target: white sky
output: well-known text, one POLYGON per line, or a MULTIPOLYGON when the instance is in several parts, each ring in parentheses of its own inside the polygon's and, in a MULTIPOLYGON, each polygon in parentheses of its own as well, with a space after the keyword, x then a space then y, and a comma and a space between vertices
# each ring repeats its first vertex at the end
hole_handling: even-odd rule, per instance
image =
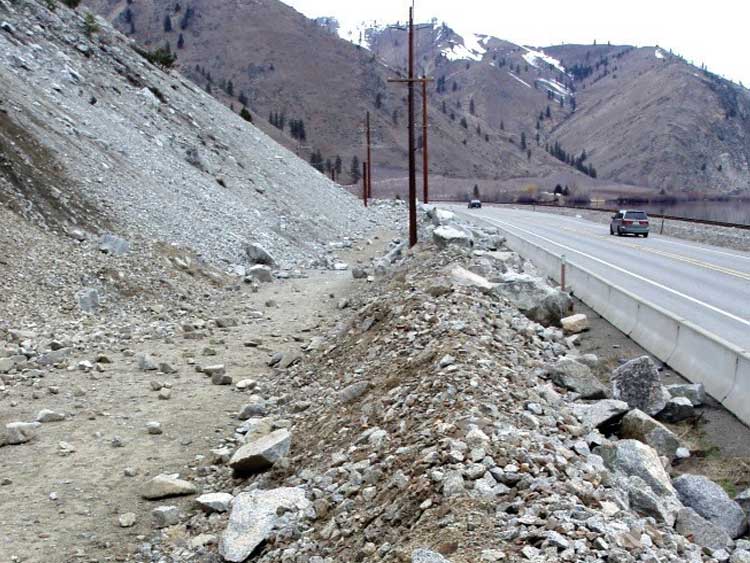
MULTIPOLYGON (((630 44, 639 46, 658 45, 667 50, 672 49, 697 65, 706 64, 711 71, 750 86, 750 35, 747 30, 750 20, 750 2, 743 0, 623 0, 615 2, 608 0, 535 0, 531 2, 503 2, 495 0, 416 0, 415 19, 419 22, 429 21, 434 16, 460 33, 472 32, 489 34, 520 44, 539 46, 563 43, 592 43, 595 38, 599 43, 630 44)), ((364 21, 377 20, 380 24, 407 20, 409 0, 281 0, 309 17, 335 16, 346 29, 364 21)))

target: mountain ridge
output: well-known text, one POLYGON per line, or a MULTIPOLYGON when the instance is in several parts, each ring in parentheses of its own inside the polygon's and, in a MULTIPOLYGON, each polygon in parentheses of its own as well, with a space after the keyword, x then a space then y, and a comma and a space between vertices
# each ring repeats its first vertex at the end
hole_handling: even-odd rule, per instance
MULTIPOLYGON (((609 185, 643 187, 669 194, 737 194, 750 192, 750 92, 659 48, 610 45, 556 45, 541 48, 522 46, 488 35, 460 36, 448 26, 435 20, 418 28, 416 43, 418 74, 433 75, 436 81, 429 94, 431 129, 432 172, 443 177, 503 181, 525 178, 545 190, 560 182, 596 189, 609 185)), ((145 46, 182 42, 177 65, 195 81, 238 110, 238 90, 251 109, 257 125, 306 158, 319 151, 323 162, 342 160, 338 179, 353 183, 359 176, 348 174, 354 155, 361 159, 364 113, 371 112, 375 129, 374 172, 380 177, 403 177, 406 160, 405 92, 385 83, 405 67, 406 37, 404 30, 376 22, 343 31, 334 18, 309 19, 276 0, 255 0, 251 17, 240 2, 192 0, 182 10, 193 10, 185 29, 174 24, 168 33, 162 25, 167 18, 178 21, 174 3, 166 7, 150 0, 139 4, 128 24, 135 27, 131 36, 145 46), (286 130, 290 119, 305 121, 306 145, 291 137, 286 130), (281 114, 283 133, 263 122, 281 114), (232 81, 233 96, 226 96, 226 80, 232 81), (360 45, 341 39, 343 33, 360 45)), ((85 0, 88 5, 124 28, 123 11, 134 7, 121 0, 85 0)))

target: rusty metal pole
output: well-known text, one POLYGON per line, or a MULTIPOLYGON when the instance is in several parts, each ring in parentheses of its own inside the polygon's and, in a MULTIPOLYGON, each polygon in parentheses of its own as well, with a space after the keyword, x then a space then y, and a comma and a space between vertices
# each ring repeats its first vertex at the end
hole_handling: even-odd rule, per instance
POLYGON ((368 165, 367 161, 362 162, 363 168, 363 173, 362 177, 363 185, 363 196, 364 206, 367 207, 368 205, 367 183, 368 181, 368 165))
POLYGON ((427 78, 423 74, 422 79, 423 118, 423 200, 424 204, 429 204, 429 195, 428 178, 429 174, 428 155, 428 121, 427 98, 427 78))
POLYGON ((412 5, 409 11, 409 47, 408 58, 408 124, 409 132, 408 136, 409 156, 409 246, 412 247, 418 243, 417 228, 416 195, 416 169, 415 146, 415 127, 414 104, 414 29, 413 16, 414 9, 412 5))
POLYGON ((370 116, 370 111, 367 112, 366 127, 367 155, 367 169, 368 173, 367 175, 368 179, 367 184, 367 194, 368 198, 372 198, 372 169, 371 146, 371 139, 370 116))

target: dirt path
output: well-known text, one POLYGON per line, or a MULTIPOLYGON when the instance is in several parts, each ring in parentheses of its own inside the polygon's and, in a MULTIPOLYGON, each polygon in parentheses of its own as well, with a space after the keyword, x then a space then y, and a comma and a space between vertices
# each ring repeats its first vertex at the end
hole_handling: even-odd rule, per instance
MULTIPOLYGON (((74 368, 49 370, 44 377, 13 387, 0 404, 0 424, 34 420, 42 408, 66 414, 65 421, 44 423, 31 443, 0 448, 0 561, 49 562, 127 560, 152 531, 151 509, 162 505, 187 506, 191 498, 147 501, 140 498, 140 487, 150 478, 161 473, 176 473, 192 481, 211 468, 204 457, 224 443, 238 424, 237 413, 253 392, 272 402, 277 399, 264 394, 264 382, 275 375, 266 363, 275 352, 301 351, 321 329, 336 323, 341 314, 337 303, 351 292, 352 272, 311 272, 305 279, 281 280, 262 285, 256 294, 247 286, 216 301, 210 319, 185 318, 199 327, 171 338, 140 341, 136 336, 126 347, 102 345, 99 350, 78 350, 68 363, 74 368), (224 363, 233 385, 215 385, 192 364, 204 366, 224 363), (138 369, 137 353, 148 353, 157 363, 165 362, 177 369, 174 375, 138 369), (75 369, 79 361, 95 362, 101 352, 112 362, 100 364, 104 371, 75 369), (244 379, 254 379, 259 383, 255 391, 239 391, 234 384, 244 379), (133 527, 122 528, 117 518, 129 512, 137 515, 133 527), (160 399, 155 383, 171 387, 171 398, 160 399), (163 434, 149 434, 145 425, 153 420, 160 423, 163 434), (232 319, 238 325, 217 328, 212 319, 232 319)), ((349 251, 336 252, 352 265, 381 252, 388 239, 384 233, 372 245, 349 251)))

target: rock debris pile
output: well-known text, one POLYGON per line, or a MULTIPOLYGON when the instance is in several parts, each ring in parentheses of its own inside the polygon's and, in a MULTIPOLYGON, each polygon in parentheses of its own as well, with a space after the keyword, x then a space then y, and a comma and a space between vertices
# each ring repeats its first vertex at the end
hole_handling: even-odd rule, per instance
MULTIPOLYGON (((248 245, 259 244, 273 256, 278 267, 325 266, 328 242, 358 239, 375 224, 378 210, 362 210, 359 201, 176 72, 159 70, 135 51, 134 44, 98 17, 94 32, 84 19, 85 10, 72 11, 59 1, 0 0, 0 167, 0 202, 42 227, 81 240, 111 232, 131 242, 156 240, 191 248, 202 260, 225 269, 234 265, 248 269, 253 263, 271 265, 257 259, 248 245)), ((116 256, 126 251, 128 246, 113 238, 100 244, 116 256)))
MULTIPOLYGON (((566 296, 537 276, 532 266, 505 248, 497 233, 482 231, 444 216, 451 229, 446 245, 425 244, 407 252, 396 242, 387 256, 364 268, 362 296, 347 305, 354 312, 296 361, 276 371, 264 397, 255 396, 237 419, 236 434, 224 441, 198 480, 204 493, 231 495, 234 499, 215 512, 202 506, 168 533, 164 531, 141 554, 139 560, 322 563, 361 561, 426 562, 569 561, 574 562, 747 561, 750 556, 746 511, 717 485, 702 476, 670 477, 671 461, 680 454, 679 440, 646 412, 662 413, 672 398, 700 397, 703 389, 693 386, 662 387, 652 361, 640 357, 616 370, 611 387, 595 381, 590 369, 597 357, 578 355, 574 339, 557 326, 568 307, 566 296), (538 323, 539 311, 518 309, 523 292, 505 288, 508 278, 524 278, 525 292, 547 294, 545 325, 538 323), (182 533, 192 537, 186 544, 169 540, 182 533)), ((433 225, 436 238, 447 232, 433 225)))

